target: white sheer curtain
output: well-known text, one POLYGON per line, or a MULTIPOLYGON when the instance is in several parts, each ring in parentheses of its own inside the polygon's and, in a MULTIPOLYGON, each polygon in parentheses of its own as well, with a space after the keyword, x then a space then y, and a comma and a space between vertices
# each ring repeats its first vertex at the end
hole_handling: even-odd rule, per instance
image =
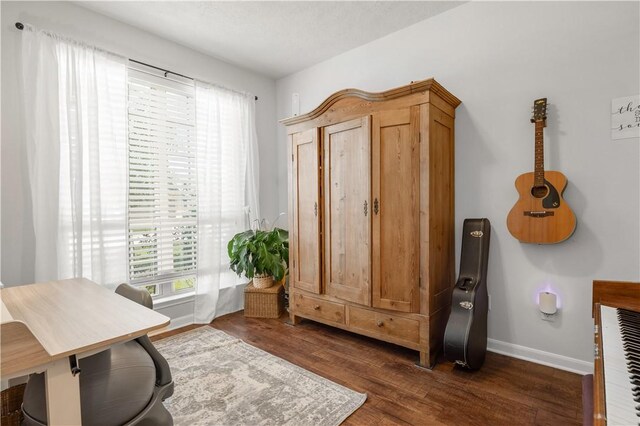
POLYGON ((243 289, 236 286, 244 281, 229 269, 227 243, 235 234, 249 228, 250 220, 260 217, 258 209, 258 185, 257 138, 255 126, 255 101, 253 95, 237 92, 196 81, 196 118, 198 186, 198 267, 194 319, 196 323, 207 323, 217 316, 243 308, 243 289), (247 207, 251 214, 251 219, 246 215, 247 207))
POLYGON ((111 286, 128 280, 126 235, 127 187, 126 97, 126 59, 45 32, 26 27, 22 35, 22 59, 25 112, 25 127, 35 235, 35 276, 37 281, 78 277, 86 277, 100 284, 111 286))

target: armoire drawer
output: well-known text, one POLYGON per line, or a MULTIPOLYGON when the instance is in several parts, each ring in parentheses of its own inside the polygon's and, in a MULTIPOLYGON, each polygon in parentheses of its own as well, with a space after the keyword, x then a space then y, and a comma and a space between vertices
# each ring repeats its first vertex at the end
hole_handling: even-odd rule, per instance
POLYGON ((294 297, 294 313, 302 315, 307 315, 316 318, 342 324, 345 324, 345 306, 342 304, 332 302, 298 293, 296 293, 294 297))
POLYGON ((420 340, 420 321, 409 318, 358 308, 350 305, 349 310, 349 327, 359 329, 382 336, 386 336, 400 340, 418 344, 420 340))

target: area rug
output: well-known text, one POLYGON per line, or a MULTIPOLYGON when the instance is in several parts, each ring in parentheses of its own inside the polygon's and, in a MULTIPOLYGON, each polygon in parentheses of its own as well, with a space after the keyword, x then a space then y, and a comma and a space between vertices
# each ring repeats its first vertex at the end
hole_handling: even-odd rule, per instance
POLYGON ((176 425, 219 425, 223 426, 248 425, 289 425, 294 426, 338 425, 365 402, 366 394, 358 393, 326 379, 250 345, 221 331, 205 326, 192 331, 156 341, 154 344, 170 365, 175 387, 174 395, 165 401, 165 405, 172 414, 176 425))

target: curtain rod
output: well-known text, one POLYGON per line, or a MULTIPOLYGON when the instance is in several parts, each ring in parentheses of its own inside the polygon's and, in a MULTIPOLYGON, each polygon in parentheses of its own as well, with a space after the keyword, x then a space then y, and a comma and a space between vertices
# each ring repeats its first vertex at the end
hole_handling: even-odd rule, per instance
MULTIPOLYGON (((165 77, 167 77, 167 74, 171 74, 175 75, 192 80, 195 80, 191 77, 190 77, 171 71, 152 65, 139 61, 131 59, 128 59, 132 62, 150 67, 156 69, 165 73, 165 77)), ((15 26, 18 30, 22 30, 24 29, 24 25, 20 22, 15 22, 15 26)), ((259 96, 255 96, 255 100, 257 101, 259 96)))

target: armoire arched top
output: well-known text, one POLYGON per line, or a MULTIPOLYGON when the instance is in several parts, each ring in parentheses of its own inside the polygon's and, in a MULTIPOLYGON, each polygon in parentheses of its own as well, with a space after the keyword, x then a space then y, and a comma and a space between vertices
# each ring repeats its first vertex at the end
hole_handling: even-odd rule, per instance
MULTIPOLYGON (((376 93, 352 88, 344 89, 334 93, 313 110, 305 114, 282 119, 280 123, 293 128, 297 124, 312 121, 317 121, 316 125, 325 125, 330 123, 331 118, 327 115, 328 120, 322 120, 323 116, 335 110, 350 109, 354 115, 359 115, 369 108, 373 113, 376 104, 413 95, 424 98, 422 102, 432 102, 439 105, 440 109, 454 117, 454 110, 462 102, 434 79, 429 79, 412 82, 407 85, 376 93), (360 102, 360 106, 354 106, 354 102, 360 102)), ((339 114, 344 119, 344 113, 339 114)))

